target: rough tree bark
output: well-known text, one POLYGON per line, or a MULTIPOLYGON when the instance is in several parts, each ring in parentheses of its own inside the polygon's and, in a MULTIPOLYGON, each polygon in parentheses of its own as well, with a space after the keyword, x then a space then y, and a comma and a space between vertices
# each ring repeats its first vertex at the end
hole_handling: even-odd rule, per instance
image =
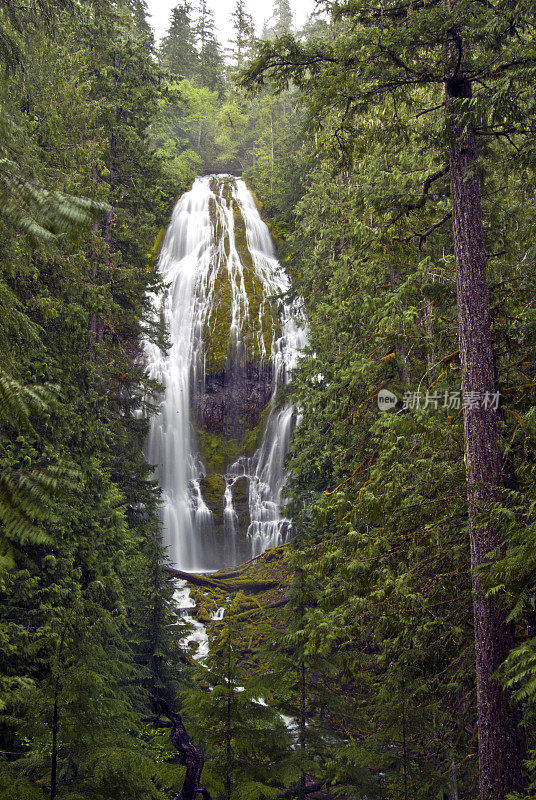
POLYGON ((184 759, 186 766, 186 772, 182 788, 174 800, 195 800, 197 794, 201 794, 204 800, 210 800, 210 793, 199 785, 204 764, 204 758, 202 753, 192 742, 178 713, 171 710, 168 703, 160 697, 152 696, 151 699, 155 706, 159 707, 166 719, 161 719, 160 715, 143 718, 143 722, 150 723, 157 727, 170 729, 171 742, 184 759))
POLYGON ((464 77, 460 66, 462 53, 460 49, 455 75, 444 83, 450 130, 450 167, 458 309, 458 331, 460 347, 462 393, 478 393, 478 404, 464 410, 464 433, 475 634, 479 755, 479 800, 503 800, 508 793, 522 788, 523 739, 518 726, 518 716, 510 701, 510 696, 493 676, 513 647, 513 626, 507 622, 507 613, 501 596, 486 597, 479 576, 479 569, 492 559, 491 552, 502 545, 500 533, 490 522, 490 512, 501 496, 502 474, 502 458, 499 443, 497 415, 489 402, 487 408, 480 402, 484 396, 490 398, 497 392, 494 368, 480 185, 477 169, 477 148, 474 126, 460 122, 457 113, 460 98, 471 98, 471 82, 464 77))

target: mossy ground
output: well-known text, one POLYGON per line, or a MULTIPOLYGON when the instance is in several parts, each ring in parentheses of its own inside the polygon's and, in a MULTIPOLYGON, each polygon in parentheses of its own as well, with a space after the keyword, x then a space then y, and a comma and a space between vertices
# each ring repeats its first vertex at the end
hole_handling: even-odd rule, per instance
POLYGON ((258 660, 251 657, 251 652, 266 644, 267 634, 266 626, 258 623, 266 621, 266 610, 270 609, 270 615, 274 625, 280 625, 283 630, 282 608, 273 609, 274 605, 283 601, 287 593, 291 575, 287 560, 287 556, 291 545, 285 544, 267 551, 262 555, 248 563, 234 569, 218 571, 209 577, 219 583, 217 587, 191 587, 191 595, 196 604, 194 614, 196 618, 206 624, 210 642, 215 638, 225 621, 210 620, 210 615, 221 607, 228 607, 233 600, 234 608, 234 644, 236 651, 245 651, 241 666, 252 675, 263 669, 258 660), (244 588, 245 583, 259 588, 244 588))

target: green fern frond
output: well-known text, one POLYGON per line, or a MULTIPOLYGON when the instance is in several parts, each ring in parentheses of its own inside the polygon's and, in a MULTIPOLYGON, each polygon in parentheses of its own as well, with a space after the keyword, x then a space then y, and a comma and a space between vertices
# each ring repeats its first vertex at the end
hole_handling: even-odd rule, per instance
POLYGON ((8 158, 0 158, 0 197, 3 201, 0 207, 0 218, 11 228, 19 229, 36 242, 53 242, 59 234, 71 234, 90 226, 96 216, 109 210, 109 205, 91 199, 62 194, 55 191, 50 191, 34 184, 22 175, 18 164, 8 158))
MULTIPOLYGON (((17 140, 18 131, 16 125, 4 109, 0 107, 0 219, 8 228, 24 232, 36 243, 51 243, 61 234, 72 234, 89 227, 96 217, 110 210, 108 204, 89 198, 84 198, 45 189, 31 180, 11 154, 9 147, 17 140)), ((0 14, 0 33, 2 28, 0 14)), ((2 46, 0 40, 0 59, 2 46)))
POLYGON ((44 469, 27 472, 5 471, 0 473, 0 520, 5 538, 20 544, 44 544, 50 541, 50 537, 39 524, 55 522, 55 501, 78 487, 82 475, 74 463, 67 461, 60 461, 44 469))
POLYGON ((248 781, 237 786, 235 792, 237 800, 274 800, 281 795, 281 789, 254 781, 248 781))
POLYGON ((44 413, 56 397, 58 391, 57 387, 46 385, 29 387, 22 384, 5 373, 0 371, 0 419, 6 423, 29 430, 33 430, 30 420, 31 413, 44 413))
POLYGON ((30 320, 28 316, 23 312, 21 304, 19 300, 5 283, 0 281, 0 329, 2 330, 3 336, 13 338, 19 341, 27 341, 36 346, 39 342, 38 326, 30 320))
POLYGON ((504 686, 512 690, 514 700, 528 702, 532 707, 536 702, 536 640, 531 640, 524 643, 511 652, 501 671, 504 686))

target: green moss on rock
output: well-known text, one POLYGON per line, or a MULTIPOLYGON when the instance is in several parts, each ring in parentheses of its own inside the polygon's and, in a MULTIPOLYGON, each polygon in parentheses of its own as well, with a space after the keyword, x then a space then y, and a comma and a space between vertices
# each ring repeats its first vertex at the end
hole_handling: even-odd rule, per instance
POLYGON ((198 429, 198 443, 203 459, 204 465, 208 473, 212 474, 225 472, 226 467, 240 455, 244 452, 241 448, 242 442, 235 439, 226 439, 221 435, 200 429, 198 429))
POLYGON ((233 499, 233 503, 238 519, 238 525, 239 531, 247 531, 251 521, 249 509, 249 481, 247 477, 241 477, 236 480, 231 488, 233 499))
POLYGON ((222 372, 225 368, 230 339, 232 318, 232 293, 230 277, 226 266, 219 269, 214 284, 214 295, 211 312, 208 319, 203 338, 205 345, 205 373, 210 374, 216 374, 222 372))
POLYGON ((270 411, 270 403, 268 403, 261 413, 258 424, 253 428, 246 431, 242 440, 241 444, 243 448, 243 452, 247 455, 253 455, 260 444, 267 422, 270 411))
MULTIPOLYGON (((255 270, 252 256, 248 246, 245 222, 238 203, 232 198, 231 180, 228 179, 220 190, 221 195, 226 202, 232 205, 234 224, 234 236, 236 251, 241 262, 245 289, 248 300, 248 309, 241 336, 244 345, 243 360, 257 363, 270 358, 273 339, 279 337, 281 333, 279 317, 274 303, 266 295, 264 287, 255 270)), ((232 306, 233 298, 228 263, 230 252, 230 240, 226 235, 223 244, 224 258, 221 264, 213 266, 218 272, 214 279, 212 308, 204 331, 205 353, 205 369, 207 374, 217 374, 225 370, 230 354, 235 343, 231 339, 232 306)), ((209 202, 209 212, 215 241, 219 241, 224 234, 216 201, 212 197, 209 202)), ((217 192, 217 182, 212 188, 217 192)))
POLYGON ((200 480, 200 485, 204 501, 214 515, 220 512, 223 506, 223 498, 226 484, 222 476, 217 474, 212 474, 200 480))
POLYGON ((244 424, 245 433, 239 438, 226 435, 226 431, 219 433, 211 432, 201 428, 197 428, 198 444, 205 468, 210 475, 221 475, 225 472, 227 467, 241 455, 252 456, 260 444, 270 411, 270 404, 269 402, 259 415, 259 421, 255 427, 248 428, 244 424))

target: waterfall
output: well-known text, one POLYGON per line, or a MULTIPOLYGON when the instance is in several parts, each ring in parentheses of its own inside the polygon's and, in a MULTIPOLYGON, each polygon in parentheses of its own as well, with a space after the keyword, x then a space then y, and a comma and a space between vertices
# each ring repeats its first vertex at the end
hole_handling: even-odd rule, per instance
POLYGON ((281 490, 285 479, 284 461, 295 419, 293 407, 276 408, 273 400, 277 388, 288 381, 306 337, 299 310, 281 297, 290 287, 289 279, 276 257, 268 228, 262 220, 253 197, 242 180, 225 175, 199 177, 176 206, 162 246, 159 269, 165 290, 152 300, 166 325, 170 346, 165 353, 153 342, 144 343, 150 376, 163 386, 160 411, 152 420, 147 446, 147 460, 154 465, 162 493, 162 513, 164 530, 171 560, 186 571, 203 571, 232 566, 286 540, 289 523, 280 514, 281 490))

